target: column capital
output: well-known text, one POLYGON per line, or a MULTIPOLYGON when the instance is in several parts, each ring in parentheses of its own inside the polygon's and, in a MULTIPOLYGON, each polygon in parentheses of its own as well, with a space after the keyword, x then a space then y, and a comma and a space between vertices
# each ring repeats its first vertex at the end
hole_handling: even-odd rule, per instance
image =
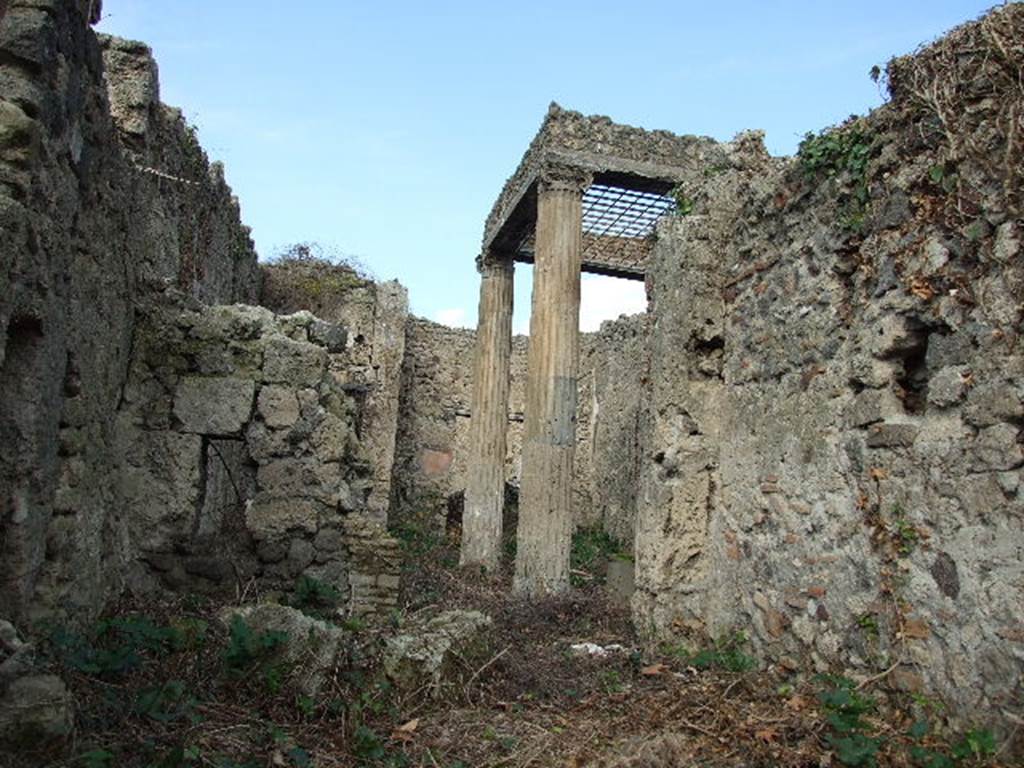
POLYGON ((538 176, 538 192, 542 194, 546 192, 573 192, 581 194, 589 187, 593 180, 592 174, 577 167, 559 164, 550 163, 544 165, 538 176))
POLYGON ((510 258, 490 251, 486 251, 478 256, 476 260, 476 264, 477 270, 482 277, 494 276, 510 272, 514 270, 514 261, 510 258))

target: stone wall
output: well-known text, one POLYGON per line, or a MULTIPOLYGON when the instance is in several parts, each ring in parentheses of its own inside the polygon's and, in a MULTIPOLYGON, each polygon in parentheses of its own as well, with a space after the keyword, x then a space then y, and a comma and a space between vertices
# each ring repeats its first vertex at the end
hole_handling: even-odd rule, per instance
MULTIPOLYGON (((392 492, 393 523, 423 515, 440 526, 458 521, 466 480, 475 331, 455 329, 417 318, 408 319, 392 492)), ((576 525, 602 526, 621 541, 631 541, 636 497, 638 454, 637 431, 641 416, 641 386, 646 368, 645 319, 643 315, 606 323, 598 333, 582 335, 577 420, 577 447, 574 470, 574 518, 576 525)), ((528 336, 515 336, 513 342, 506 466, 506 481, 511 491, 518 490, 521 467, 521 447, 528 336)))
POLYGON ((334 265, 317 259, 286 258, 262 266, 263 282, 260 304, 282 314, 306 310, 327 321, 338 323, 348 330, 346 347, 349 358, 345 386, 359 399, 362 414, 358 430, 372 461, 374 482, 368 504, 368 514, 380 525, 386 524, 391 496, 391 485, 399 407, 401 374, 405 352, 408 297, 406 289, 397 282, 376 283, 344 265, 334 265))
POLYGON ((1024 267, 1019 197, 1022 147, 1011 121, 1024 96, 1001 62, 1021 47, 985 52, 1022 34, 1024 5, 1007 5, 888 69, 893 100, 869 116, 835 128, 828 143, 805 144, 801 159, 770 160, 750 136, 742 167, 708 177, 693 215, 665 223, 652 262, 651 367, 636 544, 637 588, 633 609, 639 626, 657 635, 719 635, 747 629, 763 657, 822 671, 841 667, 866 677, 892 669, 884 681, 900 690, 938 692, 960 715, 991 720, 1019 703, 1024 662, 1024 587, 1021 580, 1024 446, 1024 360, 1020 348, 1024 267))
MULTIPOLYGON (((392 485, 392 526, 400 526, 409 523, 436 525, 439 531, 460 521, 466 480, 473 375, 475 331, 452 328, 411 316, 406 325, 405 359, 402 367, 395 461, 392 485)), ((509 431, 506 465, 507 483, 517 488, 519 472, 518 436, 521 431, 525 375, 526 337, 516 336, 513 341, 509 431)))
POLYGON ((163 296, 149 306, 139 326, 133 364, 119 414, 119 506, 124 510, 128 538, 139 551, 130 586, 138 593, 163 587, 194 592, 288 590, 302 575, 335 587, 353 614, 394 606, 398 586, 396 546, 367 512, 373 485, 373 462, 357 432, 362 406, 350 389, 350 359, 345 328, 318 319, 306 312, 280 317, 261 307, 184 305, 172 296, 163 296))
POLYGON ((589 469, 579 480, 590 493, 580 492, 580 496, 587 496, 588 514, 577 514, 577 520, 600 526, 619 542, 633 542, 641 461, 641 437, 646 416, 645 397, 649 363, 648 346, 648 315, 637 315, 603 323, 599 332, 585 335, 581 350, 582 386, 590 390, 588 407, 584 406, 588 417, 577 452, 584 454, 589 469))
POLYGON ((178 112, 159 103, 156 69, 144 45, 96 37, 89 27, 99 12, 99 2, 11 0, 0 22, 0 267, 0 557, 0 614, 16 618, 59 611, 79 615, 95 612, 120 586, 133 552, 114 496, 115 422, 134 342, 135 300, 155 283, 169 282, 208 301, 252 301, 256 295, 256 256, 219 167, 211 166, 178 112))

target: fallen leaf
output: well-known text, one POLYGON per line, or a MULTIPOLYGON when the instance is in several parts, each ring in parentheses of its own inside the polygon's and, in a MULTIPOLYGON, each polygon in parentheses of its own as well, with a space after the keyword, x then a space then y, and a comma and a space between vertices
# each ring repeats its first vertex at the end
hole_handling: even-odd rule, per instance
POLYGON ((640 670, 640 674, 644 676, 657 676, 662 674, 666 668, 666 664, 655 664, 650 666, 645 667, 640 670))
POLYGON ((395 728, 391 737, 393 740, 407 742, 412 740, 415 731, 419 723, 419 719, 415 718, 402 725, 395 728))
POLYGON ((908 619, 903 628, 903 635, 908 638, 925 639, 931 635, 929 624, 924 620, 920 619, 908 619))
POLYGON ((786 707, 794 711, 800 711, 806 708, 807 704, 807 700, 799 695, 793 695, 786 703, 786 707))
POLYGON ((925 278, 919 276, 912 279, 910 287, 910 292, 917 297, 928 302, 935 296, 935 292, 931 285, 925 278))

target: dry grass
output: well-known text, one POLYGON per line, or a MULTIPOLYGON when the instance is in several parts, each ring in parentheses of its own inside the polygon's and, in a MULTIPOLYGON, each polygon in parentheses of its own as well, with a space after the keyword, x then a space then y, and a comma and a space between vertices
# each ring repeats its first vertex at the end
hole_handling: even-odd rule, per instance
POLYGON ((965 216, 976 215, 978 211, 1002 211, 1018 218, 1024 210, 1024 54, 1024 3, 1008 3, 987 13, 981 19, 963 25, 911 55, 894 59, 889 65, 887 73, 894 104, 907 111, 922 132, 937 131, 943 146, 941 161, 953 169, 958 169, 958 197, 965 216), (992 179, 1000 182, 996 188, 988 187, 992 179))
MULTIPOLYGON (((263 766, 420 766, 432 768, 522 768, 600 766, 607 768, 690 766, 814 766, 833 763, 825 738, 827 731, 813 678, 773 669, 743 673, 696 669, 672 649, 643 649, 632 634, 624 610, 608 603, 599 585, 558 598, 528 604, 509 595, 509 573, 490 579, 443 566, 447 543, 419 561, 421 584, 434 579, 431 604, 407 600, 406 614, 458 606, 482 609, 495 619, 494 627, 472 653, 456 659, 449 683, 442 691, 395 691, 381 685, 376 654, 381 629, 365 630, 317 702, 302 702, 288 686, 271 693, 258 674, 236 679, 226 674, 223 657, 228 635, 215 618, 220 606, 210 603, 198 607, 179 600, 145 609, 158 624, 190 618, 209 622, 207 642, 167 656, 148 656, 141 667, 124 678, 104 681, 81 673, 66 674, 79 706, 75 741, 0 755, 0 766, 83 766, 82 755, 101 748, 116 756, 108 765, 170 768, 263 766), (193 716, 164 724, 132 710, 141 690, 180 679, 196 700, 193 716), (627 651, 600 658, 572 656, 568 645, 583 641, 626 646, 627 651), (190 749, 194 758, 173 761, 176 748, 190 749)), ((906 733, 912 718, 892 701, 884 702, 872 724, 885 741, 878 764, 909 767, 906 733)), ((130 616, 141 606, 122 604, 117 613, 130 616)))

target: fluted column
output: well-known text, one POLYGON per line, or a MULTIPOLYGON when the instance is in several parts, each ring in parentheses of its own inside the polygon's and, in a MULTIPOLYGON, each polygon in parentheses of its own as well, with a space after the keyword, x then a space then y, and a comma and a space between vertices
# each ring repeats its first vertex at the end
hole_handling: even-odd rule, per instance
POLYGON ((548 171, 539 181, 535 247, 535 255, 518 528, 515 588, 522 593, 540 595, 562 591, 569 586, 569 557, 572 529, 571 507, 577 395, 582 219, 582 194, 589 180, 577 173, 548 171))
POLYGON ((507 419, 509 397, 513 299, 513 262, 509 259, 492 259, 485 256, 481 269, 481 282, 475 360, 467 485, 463 517, 460 563, 478 564, 490 569, 496 568, 500 557, 504 492, 507 419))

